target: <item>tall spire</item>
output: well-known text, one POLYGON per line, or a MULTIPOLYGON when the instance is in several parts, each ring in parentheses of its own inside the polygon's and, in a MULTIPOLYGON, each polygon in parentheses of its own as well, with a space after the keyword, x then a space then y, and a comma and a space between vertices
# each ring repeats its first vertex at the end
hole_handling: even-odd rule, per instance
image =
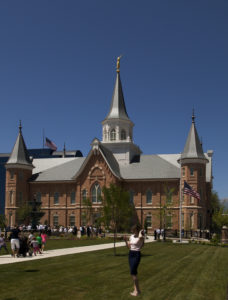
POLYGON ((28 153, 24 140, 22 133, 22 127, 21 122, 20 120, 19 127, 19 133, 17 137, 17 139, 14 146, 9 159, 6 164, 7 166, 16 164, 23 165, 27 167, 33 167, 32 163, 29 157, 28 153))
POLYGON ((121 56, 120 55, 117 59, 117 64, 116 71, 117 73, 115 85, 113 93, 111 105, 110 110, 106 118, 106 120, 109 119, 119 119, 126 120, 130 121, 129 117, 127 113, 124 99, 121 81, 120 76, 120 60, 121 56))
POLYGON ((181 155, 181 160, 184 159, 199 159, 207 161, 207 160, 204 154, 200 140, 195 126, 195 118, 194 109, 193 111, 192 118, 192 122, 191 126, 186 143, 184 149, 184 150, 181 155))

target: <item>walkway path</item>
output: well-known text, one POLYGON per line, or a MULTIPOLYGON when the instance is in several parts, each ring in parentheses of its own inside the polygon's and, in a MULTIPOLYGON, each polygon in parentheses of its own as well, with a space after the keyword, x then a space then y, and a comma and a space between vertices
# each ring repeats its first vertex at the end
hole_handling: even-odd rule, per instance
MULTIPOLYGON (((12 255, 4 255, 0 256, 0 265, 2 264, 19 263, 17 262, 33 261, 38 259, 42 259, 60 256, 74 254, 86 252, 96 251, 100 250, 109 249, 113 248, 113 243, 108 243, 110 244, 104 244, 88 246, 78 247, 60 249, 43 251, 45 252, 44 253, 40 255, 41 254, 37 254, 37 256, 28 257, 30 256, 25 257, 14 258, 10 256, 12 255)), ((116 247, 121 247, 125 246, 125 242, 118 242, 117 244, 116 242, 116 247)), ((146 243, 155 241, 154 240, 154 238, 149 236, 147 240, 146 238, 146 243)))

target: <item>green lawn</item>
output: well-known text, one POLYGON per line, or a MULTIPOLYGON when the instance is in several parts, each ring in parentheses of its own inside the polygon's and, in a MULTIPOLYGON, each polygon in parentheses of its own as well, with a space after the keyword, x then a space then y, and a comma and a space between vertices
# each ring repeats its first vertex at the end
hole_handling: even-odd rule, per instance
MULTIPOLYGON (((0 300, 33 300, 49 299, 64 300, 73 299, 104 300, 133 299, 129 294, 132 289, 132 284, 128 267, 127 249, 122 247, 117 249, 118 256, 114 257, 112 250, 107 250, 59 257, 39 260, 30 262, 5 265, 1 265, 0 278, 0 300)), ((137 298, 142 299, 170 300, 176 299, 180 300, 191 299, 219 300, 226 299, 228 280, 228 248, 191 244, 187 245, 174 245, 170 243, 152 243, 146 245, 143 249, 143 254, 139 269, 139 276, 142 293, 142 295, 137 298)))

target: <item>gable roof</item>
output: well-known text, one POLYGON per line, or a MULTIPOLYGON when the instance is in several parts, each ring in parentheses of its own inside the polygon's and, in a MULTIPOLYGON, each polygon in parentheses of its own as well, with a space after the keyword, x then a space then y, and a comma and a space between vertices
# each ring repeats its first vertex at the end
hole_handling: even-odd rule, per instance
MULTIPOLYGON (((56 166, 50 168, 38 173, 35 168, 31 181, 40 182, 61 181, 72 181, 74 176, 79 170, 85 159, 85 157, 77 157, 79 158, 74 158, 69 160, 66 162, 56 166)), ((46 160, 53 160, 53 158, 49 159, 46 160)), ((59 158, 60 161, 63 158, 59 158)), ((47 159, 42 159, 45 160, 47 159)))
POLYGON ((121 174, 124 179, 133 179, 137 180, 140 179, 147 179, 145 180, 154 179, 173 179, 178 178, 180 177, 179 172, 179 168, 166 160, 162 158, 157 155, 141 155, 140 157, 140 161, 124 166, 120 166, 120 170, 121 174))

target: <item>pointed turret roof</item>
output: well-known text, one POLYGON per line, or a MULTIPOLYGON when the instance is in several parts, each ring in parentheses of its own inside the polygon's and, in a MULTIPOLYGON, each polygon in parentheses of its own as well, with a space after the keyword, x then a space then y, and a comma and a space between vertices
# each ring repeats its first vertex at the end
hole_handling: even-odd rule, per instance
POLYGON ((186 143, 184 149, 184 150, 181 155, 181 159, 199 159, 207 161, 207 160, 204 154, 200 140, 195 126, 195 118, 194 111, 192 117, 192 122, 191 126, 186 143))
POLYGON ((109 119, 119 119, 126 120, 130 121, 129 117, 127 113, 124 99, 121 81, 120 77, 120 73, 117 69, 117 75, 114 89, 112 99, 111 105, 109 113, 106 118, 106 120, 109 119))
POLYGON ((21 123, 20 121, 19 129, 19 133, 17 137, 17 139, 14 146, 9 159, 6 164, 7 165, 17 164, 26 166, 33 167, 32 163, 29 157, 28 153, 24 140, 22 133, 22 128, 21 123))

